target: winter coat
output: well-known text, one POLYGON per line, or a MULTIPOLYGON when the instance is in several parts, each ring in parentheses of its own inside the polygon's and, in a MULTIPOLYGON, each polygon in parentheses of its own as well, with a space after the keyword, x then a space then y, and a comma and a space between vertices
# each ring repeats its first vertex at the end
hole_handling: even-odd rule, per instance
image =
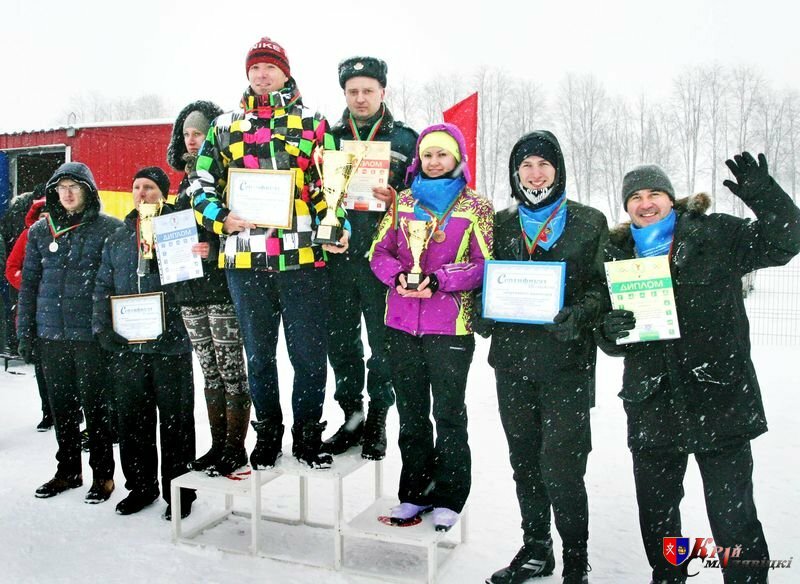
POLYGON ((588 385, 594 392, 594 375, 596 359, 596 346, 592 332, 592 326, 598 315, 607 308, 608 304, 604 281, 603 256, 608 234, 607 222, 604 215, 598 210, 567 199, 567 218, 563 233, 548 251, 538 245, 530 257, 523 239, 517 203, 497 213, 494 226, 495 259, 509 261, 566 262, 564 300, 564 307, 581 307, 583 324, 582 334, 576 340, 562 341, 541 325, 504 322, 493 322, 489 361, 491 366, 498 369, 515 369, 523 367, 531 371, 531 376, 546 385, 551 380, 557 379, 559 371, 585 370, 588 385))
POLYGON ((188 115, 195 111, 202 113, 207 120, 212 121, 224 112, 217 105, 209 101, 198 100, 187 105, 180 111, 174 123, 170 140, 167 151, 167 162, 173 169, 180 173, 191 173, 194 169, 194 162, 193 160, 191 166, 187 166, 186 156, 187 152, 185 142, 183 136, 183 127, 188 115))
MULTIPOLYGON (((406 188, 406 172, 414 157, 415 147, 418 136, 416 132, 401 122, 394 119, 388 107, 385 106, 363 126, 352 128, 349 109, 345 109, 341 119, 331 130, 337 150, 341 148, 341 140, 367 140, 373 125, 382 117, 379 128, 372 140, 376 141, 389 141, 391 145, 391 153, 389 175, 389 185, 399 192, 406 188), (354 137, 354 128, 358 133, 358 138, 354 137)), ((348 219, 352 227, 348 250, 343 254, 333 254, 328 258, 332 267, 353 257, 366 257, 385 212, 348 210, 348 219)))
MULTIPOLYGON (((765 432, 767 425, 758 382, 750 354, 749 324, 741 290, 741 276, 756 269, 785 264, 800 251, 800 211, 774 181, 772 186, 747 203, 758 220, 753 221, 719 213, 705 214, 709 204, 708 197, 702 195, 678 201, 675 205, 677 216, 670 263, 680 334, 679 339, 617 345, 598 335, 602 350, 613 355, 625 355, 625 364, 621 396, 628 418, 628 444, 631 449, 667 448, 690 452, 709 451, 732 442, 751 439, 765 432)), ((608 252, 609 260, 631 259, 635 254, 629 223, 612 230, 608 252)))
MULTIPOLYGON (((173 285, 161 286, 157 259, 153 258, 149 263, 150 268, 149 273, 140 276, 137 272, 139 256, 137 233, 138 210, 134 209, 126 217, 123 225, 116 230, 108 239, 102 253, 102 258, 94 289, 92 327, 96 334, 112 328, 110 296, 164 292, 164 305, 166 326, 163 334, 155 341, 128 345, 126 350, 140 353, 173 355, 191 353, 191 345, 185 329, 173 285)), ((163 205, 162 214, 169 213, 172 209, 167 205, 163 205)))
POLYGON ((37 336, 43 339, 65 341, 92 341, 92 292, 105 241, 121 224, 119 220, 100 213, 100 198, 89 168, 78 162, 68 162, 59 167, 46 185, 45 194, 49 218, 36 223, 29 229, 20 291, 18 315, 18 336, 31 339, 37 336), (86 205, 81 216, 68 216, 60 202, 55 187, 62 178, 70 178, 83 185, 86 192, 86 205), (54 238, 51 229, 51 222, 60 230, 81 221, 79 226, 54 238), (55 241, 58 249, 51 251, 50 246, 55 241))
POLYGON ((21 287, 22 279, 22 271, 28 237, 28 232, 30 228, 39 218, 45 207, 45 199, 43 198, 34 201, 27 214, 25 220, 26 227, 19 236, 15 242, 13 248, 7 258, 5 272, 6 277, 10 284, 17 290, 21 287))
POLYGON ((198 157, 196 171, 191 174, 188 191, 194 208, 205 228, 221 236, 220 267, 283 271, 304 268, 319 268, 325 266, 326 255, 320 246, 312 244, 313 228, 327 211, 317 170, 311 157, 317 148, 333 149, 334 144, 324 117, 304 107, 293 79, 289 79, 285 88, 264 96, 256 96, 248 89, 241 101, 239 109, 222 115, 214 120, 198 157), (291 229, 269 229, 259 228, 222 236, 223 223, 228 214, 226 186, 228 168, 295 170, 294 212, 291 229))
POLYGON ((414 220, 414 198, 411 188, 398 194, 397 209, 399 220, 395 226, 393 209, 387 212, 380 226, 379 232, 371 252, 371 268, 380 281, 389 287, 385 322, 387 326, 417 336, 428 334, 463 335, 472 333, 472 323, 477 309, 474 290, 480 287, 483 279, 484 262, 492 257, 492 230, 493 210, 490 202, 466 187, 459 196, 444 230, 446 238, 440 244, 431 239, 419 262, 424 274, 435 274, 440 286, 430 299, 404 298, 396 290, 396 278, 402 272, 408 273, 413 265, 413 259, 402 226, 402 219, 414 220))

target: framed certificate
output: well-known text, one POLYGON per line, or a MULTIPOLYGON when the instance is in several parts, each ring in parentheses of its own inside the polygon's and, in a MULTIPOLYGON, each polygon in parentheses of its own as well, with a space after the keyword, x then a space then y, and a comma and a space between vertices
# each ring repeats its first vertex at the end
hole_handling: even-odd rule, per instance
POLYGON ((636 325, 627 336, 616 340, 617 344, 664 340, 679 338, 680 334, 668 257, 665 255, 610 262, 605 263, 605 271, 613 309, 632 310, 636 319, 636 325))
POLYGON ((115 296, 110 297, 113 330, 125 338, 131 343, 142 343, 154 340, 164 332, 165 326, 164 292, 115 296))
POLYGON ((361 211, 386 211, 386 204, 375 197, 372 192, 372 187, 388 187, 391 153, 391 143, 387 141, 355 141, 341 140, 341 150, 361 157, 363 149, 365 153, 361 162, 351 178, 342 204, 345 209, 361 211))
POLYGON ((566 264, 561 262, 499 261, 486 261, 484 269, 483 298, 483 316, 496 321, 533 324, 552 323, 555 316, 563 307, 566 264))
POLYGON ((153 218, 153 227, 156 245, 160 279, 162 284, 167 284, 203 277, 202 259, 192 252, 192 246, 198 242, 197 227, 192 208, 186 210, 170 213, 153 218))
POLYGON ((290 170, 249 169, 229 168, 227 185, 228 193, 227 200, 229 209, 244 219, 261 227, 270 227, 284 229, 291 229, 294 209, 295 181, 295 172, 290 170))

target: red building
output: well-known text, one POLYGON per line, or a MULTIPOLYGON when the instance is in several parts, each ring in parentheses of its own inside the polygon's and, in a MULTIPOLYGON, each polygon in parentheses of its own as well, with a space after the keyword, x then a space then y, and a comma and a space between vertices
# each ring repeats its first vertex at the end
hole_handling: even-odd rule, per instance
POLYGON ((0 216, 4 212, 14 195, 32 190, 36 184, 47 181, 58 166, 66 161, 78 161, 87 164, 93 172, 101 197, 104 212, 122 218, 133 208, 131 190, 134 174, 143 166, 158 166, 169 173, 174 191, 182 177, 170 168, 165 160, 172 129, 172 121, 155 120, 140 122, 128 121, 84 124, 67 127, 18 133, 0 134, 0 216))

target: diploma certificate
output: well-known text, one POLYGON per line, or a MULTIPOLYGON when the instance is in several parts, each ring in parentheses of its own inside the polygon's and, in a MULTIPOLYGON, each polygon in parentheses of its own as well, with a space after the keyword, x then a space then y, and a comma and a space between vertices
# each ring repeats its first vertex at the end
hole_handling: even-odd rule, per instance
POLYGON ((483 316, 496 321, 537 324, 552 323, 554 317, 563 306, 566 264, 561 262, 499 261, 486 261, 484 271, 483 296, 483 316))
POLYGON ((153 222, 160 279, 162 284, 167 284, 203 277, 202 261, 199 255, 192 253, 192 246, 198 242, 197 227, 192 208, 183 211, 175 212, 155 217, 153 222))
POLYGON ((111 296, 112 329, 132 343, 142 343, 154 340, 163 333, 165 327, 164 298, 163 292, 118 296, 111 296))
POLYGON ((387 188, 389 180, 391 145, 389 141, 353 141, 341 140, 341 150, 357 156, 361 155, 362 149, 366 148, 366 153, 358 168, 352 176, 345 196, 342 205, 345 209, 361 211, 386 211, 386 204, 375 197, 372 192, 373 187, 387 188))
POLYGON ((295 172, 290 170, 272 170, 229 168, 227 187, 228 191, 227 200, 229 209, 242 218, 261 227, 270 227, 284 229, 291 229, 294 209, 295 183, 295 172))
POLYGON ((630 331, 628 336, 618 339, 616 344, 622 344, 680 338, 680 336, 668 256, 664 255, 605 263, 605 271, 613 309, 632 310, 636 319, 636 327, 630 331))

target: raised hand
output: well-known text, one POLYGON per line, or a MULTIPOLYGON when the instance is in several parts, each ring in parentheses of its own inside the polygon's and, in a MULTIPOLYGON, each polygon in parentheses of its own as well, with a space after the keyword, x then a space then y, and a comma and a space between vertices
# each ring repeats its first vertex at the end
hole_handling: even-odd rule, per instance
POLYGON ((758 155, 757 162, 748 151, 734 156, 733 160, 724 161, 737 181, 725 180, 723 183, 731 192, 742 200, 746 202, 757 196, 770 186, 772 179, 769 173, 767 161, 763 153, 758 155))

